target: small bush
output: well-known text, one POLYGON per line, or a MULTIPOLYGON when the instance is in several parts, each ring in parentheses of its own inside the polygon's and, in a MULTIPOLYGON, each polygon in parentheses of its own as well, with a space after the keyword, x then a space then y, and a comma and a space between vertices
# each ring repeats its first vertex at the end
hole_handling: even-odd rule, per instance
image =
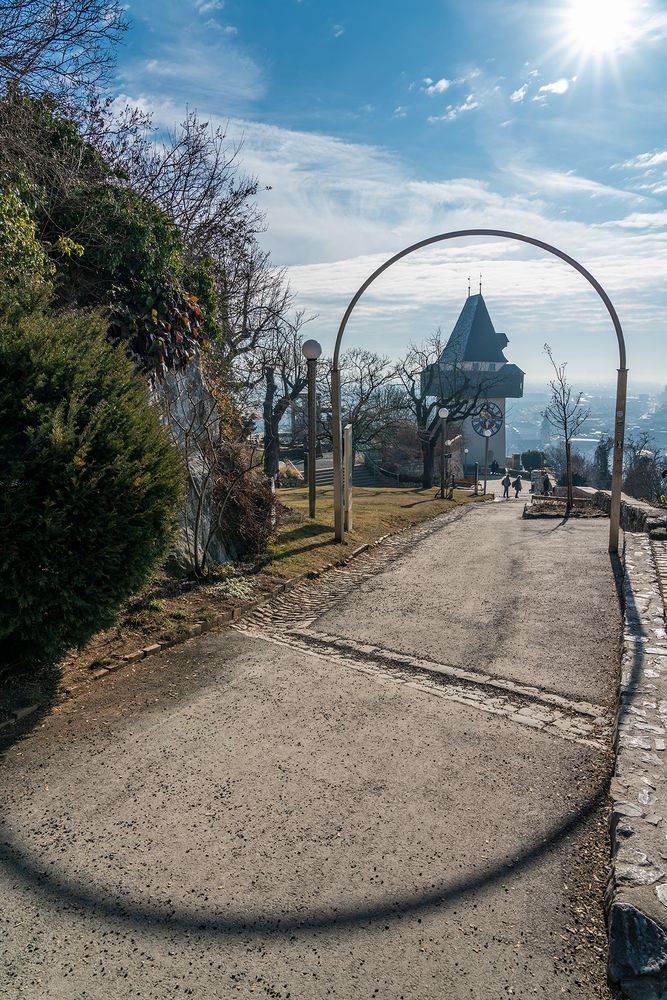
POLYGON ((218 453, 214 490, 214 500, 218 510, 221 530, 228 548, 237 559, 260 554, 265 551, 269 540, 276 530, 283 508, 272 493, 267 479, 255 470, 248 471, 247 460, 242 448, 227 446, 218 453))
POLYGON ((59 658, 68 648, 83 644, 94 632, 110 625, 119 606, 138 588, 169 549, 181 490, 181 462, 149 405, 145 386, 134 376, 131 361, 105 341, 105 324, 95 314, 73 313, 54 317, 40 307, 27 314, 0 308, 0 662, 34 668, 59 658))

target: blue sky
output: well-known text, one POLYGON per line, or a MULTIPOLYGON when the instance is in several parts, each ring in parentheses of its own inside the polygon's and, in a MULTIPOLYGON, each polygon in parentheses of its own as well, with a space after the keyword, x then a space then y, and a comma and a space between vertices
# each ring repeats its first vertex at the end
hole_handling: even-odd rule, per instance
MULTIPOLYGON (((309 330, 329 349, 346 303, 371 270, 402 247, 436 233, 467 227, 512 229, 554 243, 589 267, 611 294, 626 331, 631 380, 667 383, 665 284, 667 253, 667 5, 656 0, 516 0, 421 0, 411 3, 364 0, 137 0, 127 7, 132 26, 119 57, 115 91, 123 99, 153 110, 158 124, 167 128, 189 107, 226 126, 231 140, 243 140, 241 163, 269 189, 259 196, 270 226, 263 239, 276 264, 287 267, 300 304, 318 316, 309 330)), ((614 336, 603 308, 581 278, 553 259, 504 240, 450 243, 412 257, 388 272, 364 298, 349 328, 348 341, 394 355, 440 325, 448 333, 465 298, 468 275, 483 275, 483 291, 496 326, 510 337, 509 354, 537 384, 547 372, 542 346, 548 339, 558 359, 568 360, 573 381, 610 380, 617 364, 614 336)))

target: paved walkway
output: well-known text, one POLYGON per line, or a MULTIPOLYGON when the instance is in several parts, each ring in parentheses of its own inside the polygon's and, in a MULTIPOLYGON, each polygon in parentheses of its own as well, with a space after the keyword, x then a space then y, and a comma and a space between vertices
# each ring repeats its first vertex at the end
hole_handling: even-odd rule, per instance
POLYGON ((602 897, 605 875, 606 787, 620 622, 602 522, 523 522, 518 504, 491 504, 423 525, 301 589, 230 630, 204 636, 102 681, 80 701, 66 703, 35 732, 7 752, 0 788, 0 994, 27 1000, 202 997, 337 998, 375 997, 411 1000, 606 997, 602 897))

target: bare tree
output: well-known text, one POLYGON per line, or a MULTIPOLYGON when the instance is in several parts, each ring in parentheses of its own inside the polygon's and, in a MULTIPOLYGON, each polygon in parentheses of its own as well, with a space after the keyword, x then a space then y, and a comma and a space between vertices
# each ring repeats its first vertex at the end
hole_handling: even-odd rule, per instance
POLYGON ((293 297, 283 271, 272 266, 268 253, 262 251, 257 242, 251 241, 242 248, 229 246, 219 256, 216 267, 216 276, 219 287, 222 339, 215 349, 222 361, 228 363, 245 356, 241 364, 249 370, 256 366, 253 357, 257 350, 257 358, 263 358, 261 347, 266 342, 270 351, 275 331, 280 328, 293 305, 293 297))
POLYGON ((288 409, 305 389, 308 381, 306 360, 303 355, 301 329, 306 321, 303 313, 298 313, 291 321, 283 320, 277 325, 271 336, 266 339, 258 355, 261 360, 263 379, 263 399, 262 406, 264 430, 264 471, 269 478, 275 477, 279 471, 280 450, 279 425, 288 409))
POLYGON ((123 152, 122 165, 134 190, 155 204, 175 221, 184 243, 186 262, 195 266, 205 262, 211 276, 216 294, 218 313, 215 319, 222 334, 211 348, 210 367, 229 367, 238 356, 252 354, 277 327, 292 307, 293 299, 284 271, 272 265, 269 254, 260 247, 257 237, 265 228, 265 220, 253 199, 258 189, 258 181, 241 173, 238 161, 241 145, 229 142, 223 129, 211 127, 208 122, 200 120, 196 112, 189 111, 177 129, 162 142, 156 144, 148 133, 123 152))
MULTIPOLYGON (((384 440, 406 416, 406 402, 404 389, 397 383, 395 365, 386 357, 365 349, 355 348, 345 352, 340 360, 341 410, 342 425, 352 425, 353 453, 361 452, 378 455, 382 452, 384 440)), ((331 365, 325 363, 320 366, 320 392, 326 408, 331 406, 331 365)))
POLYGON ((425 490, 433 485, 435 452, 441 435, 441 423, 437 411, 444 406, 449 410, 448 421, 452 424, 460 423, 474 413, 482 401, 492 395, 494 386, 499 382, 498 373, 483 378, 475 377, 463 367, 462 362, 454 361, 444 368, 438 364, 445 347, 440 327, 420 345, 412 344, 408 352, 398 365, 398 375, 407 393, 410 408, 415 418, 423 465, 422 486, 425 490), (424 375, 429 370, 431 374, 431 379, 424 379, 424 375))
POLYGON ((566 377, 566 361, 558 365, 554 361, 551 349, 546 343, 544 349, 548 356, 555 373, 549 383, 550 400, 544 412, 544 417, 564 440, 567 486, 567 495, 566 510, 571 512, 573 505, 572 457, 571 440, 590 415, 590 410, 582 406, 583 393, 579 393, 573 399, 573 390, 566 377))
POLYGON ((0 3, 0 84, 15 80, 31 92, 68 90, 91 91, 107 77, 114 61, 113 48, 127 28, 124 7, 118 0, 11 0, 0 3))
POLYGON ((187 261, 196 264, 203 260, 212 262, 218 269, 222 267, 231 250, 237 258, 253 243, 256 233, 264 228, 264 220, 252 199, 258 189, 257 180, 240 173, 238 160, 241 145, 228 140, 224 130, 200 119, 196 111, 187 111, 182 123, 158 143, 148 129, 135 142, 119 151, 118 160, 134 190, 142 197, 151 201, 174 220, 179 229, 185 246, 187 261))

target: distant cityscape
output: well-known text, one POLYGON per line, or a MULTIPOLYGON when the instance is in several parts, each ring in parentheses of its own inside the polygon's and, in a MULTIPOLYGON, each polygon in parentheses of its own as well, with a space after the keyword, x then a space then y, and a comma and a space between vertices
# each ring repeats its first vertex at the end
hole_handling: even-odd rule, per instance
MULTIPOLYGON (((539 391, 526 389, 523 398, 508 401, 506 416, 507 454, 518 453, 534 448, 543 448, 556 438, 555 432, 542 416, 548 400, 546 389, 539 391)), ((629 388, 626 411, 626 439, 648 434, 651 446, 661 451, 667 451, 667 386, 636 392, 629 388)), ((583 389, 584 395, 582 402, 591 412, 578 437, 573 440, 573 449, 591 459, 600 437, 613 434, 615 402, 615 389, 611 387, 590 386, 583 389)))

